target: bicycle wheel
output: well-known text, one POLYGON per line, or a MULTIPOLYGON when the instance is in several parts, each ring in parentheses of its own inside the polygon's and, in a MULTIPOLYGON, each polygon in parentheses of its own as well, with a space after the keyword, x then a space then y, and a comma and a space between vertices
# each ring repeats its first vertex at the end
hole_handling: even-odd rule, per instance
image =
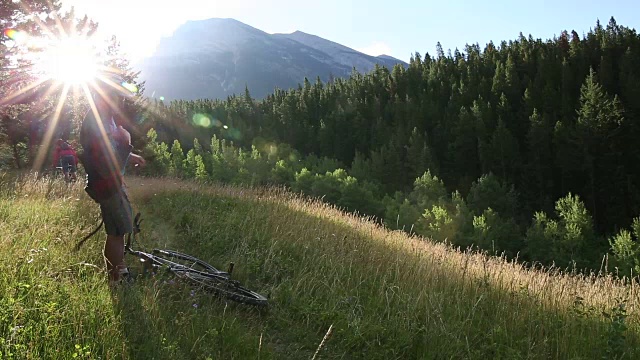
POLYGON ((215 275, 228 277, 228 274, 217 269, 211 265, 199 259, 189 255, 170 250, 154 249, 153 251, 154 257, 158 258, 167 265, 174 268, 173 263, 183 267, 201 272, 214 274, 215 275))
POLYGON ((265 306, 269 303, 267 298, 255 292, 244 287, 237 281, 229 279, 221 278, 218 276, 207 276, 200 273, 187 270, 180 270, 175 271, 177 275, 193 283, 202 287, 206 290, 211 291, 236 302, 252 305, 261 306, 265 306))

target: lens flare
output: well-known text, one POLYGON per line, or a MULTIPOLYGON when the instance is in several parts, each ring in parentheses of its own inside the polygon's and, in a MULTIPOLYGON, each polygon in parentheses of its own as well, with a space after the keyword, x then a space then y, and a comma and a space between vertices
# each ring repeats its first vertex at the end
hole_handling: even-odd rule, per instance
POLYGON ((19 43, 25 41, 28 37, 26 33, 17 30, 15 29, 9 28, 4 31, 5 36, 17 43, 19 43))
POLYGON ((136 93, 138 92, 138 88, 135 84, 124 82, 122 82, 121 85, 126 89, 132 93, 136 93))
POLYGON ((192 119, 193 123, 197 126, 204 127, 210 127, 212 122, 210 118, 204 114, 203 114, 198 113, 193 115, 192 119))
POLYGON ((240 131, 238 129, 232 128, 229 131, 229 135, 232 139, 237 141, 242 139, 242 135, 240 131))

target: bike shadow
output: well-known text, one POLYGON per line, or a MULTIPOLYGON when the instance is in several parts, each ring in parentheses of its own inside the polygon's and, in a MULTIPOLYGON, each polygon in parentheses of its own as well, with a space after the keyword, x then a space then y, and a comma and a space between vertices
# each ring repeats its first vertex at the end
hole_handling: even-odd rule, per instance
POLYGON ((225 301, 196 289, 167 275, 139 275, 134 282, 112 290, 112 299, 116 316, 122 325, 121 331, 125 340, 123 347, 123 357, 133 359, 199 359, 227 357, 242 359, 247 358, 255 358, 260 351, 258 347, 260 332, 255 330, 265 327, 263 316, 258 310, 225 301), (241 342, 247 339, 247 333, 252 333, 256 339, 256 347, 248 347, 241 342))

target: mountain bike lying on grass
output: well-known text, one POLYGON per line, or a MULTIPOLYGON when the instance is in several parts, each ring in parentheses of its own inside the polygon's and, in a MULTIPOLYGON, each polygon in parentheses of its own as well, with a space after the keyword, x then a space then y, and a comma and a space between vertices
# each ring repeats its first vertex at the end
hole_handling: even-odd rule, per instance
MULTIPOLYGON (((128 236, 125 246, 125 253, 138 257, 143 264, 143 270, 155 273, 159 270, 163 269, 186 281, 203 289, 237 302, 247 304, 259 306, 266 306, 268 302, 267 298, 243 286, 236 280, 230 279, 234 264, 230 263, 228 271, 220 271, 213 266, 195 257, 172 250, 153 249, 153 254, 133 249, 131 245, 132 237, 140 232, 141 214, 137 213, 134 222, 134 232, 128 236)), ((76 245, 76 250, 101 227, 102 223, 97 229, 76 245)))

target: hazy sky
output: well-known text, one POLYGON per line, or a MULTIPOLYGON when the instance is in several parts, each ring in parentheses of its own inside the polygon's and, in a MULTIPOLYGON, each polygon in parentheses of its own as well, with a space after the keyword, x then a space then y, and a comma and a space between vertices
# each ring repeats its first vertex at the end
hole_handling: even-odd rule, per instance
POLYGON ((63 4, 75 6, 78 13, 86 13, 100 23, 101 30, 118 35, 123 45, 134 59, 150 53, 161 37, 170 35, 184 21, 216 17, 233 18, 269 33, 286 33, 298 30, 320 36, 372 55, 387 54, 407 61, 413 52, 434 54, 436 43, 440 41, 444 49, 463 48, 466 43, 478 43, 483 47, 490 39, 497 43, 503 40, 515 39, 521 33, 544 39, 550 38, 564 30, 575 30, 581 35, 593 27, 598 19, 605 25, 613 15, 618 24, 640 30, 640 0, 567 0, 563 1, 451 0, 411 0, 407 1, 357 0, 318 0, 311 2, 299 0, 177 0, 62 0, 63 4))

